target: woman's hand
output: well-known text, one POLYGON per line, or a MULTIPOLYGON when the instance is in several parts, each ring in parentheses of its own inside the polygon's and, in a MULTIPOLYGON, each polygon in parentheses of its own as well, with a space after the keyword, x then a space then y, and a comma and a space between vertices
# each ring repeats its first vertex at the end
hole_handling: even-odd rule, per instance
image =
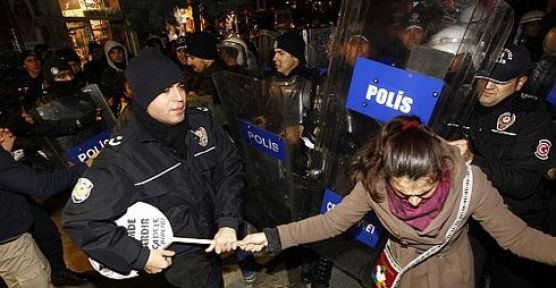
POLYGON ((268 245, 268 241, 265 234, 262 232, 258 233, 248 235, 243 239, 237 243, 240 248, 245 251, 250 252, 259 252, 268 245))

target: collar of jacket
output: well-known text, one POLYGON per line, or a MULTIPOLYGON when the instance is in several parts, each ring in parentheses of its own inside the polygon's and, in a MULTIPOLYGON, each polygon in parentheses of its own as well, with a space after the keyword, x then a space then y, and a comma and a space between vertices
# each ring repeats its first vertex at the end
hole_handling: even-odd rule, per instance
MULTIPOLYGON (((121 135, 125 137, 127 131, 134 131, 131 133, 135 134, 139 142, 156 142, 161 143, 161 140, 155 137, 144 128, 142 127, 133 110, 130 106, 129 109, 125 109, 113 129, 114 134, 121 135)), ((190 124, 188 120, 187 109, 186 111, 186 116, 184 121, 186 121, 186 130, 195 130, 190 124)), ((186 139, 188 138, 190 133, 186 133, 186 139)))

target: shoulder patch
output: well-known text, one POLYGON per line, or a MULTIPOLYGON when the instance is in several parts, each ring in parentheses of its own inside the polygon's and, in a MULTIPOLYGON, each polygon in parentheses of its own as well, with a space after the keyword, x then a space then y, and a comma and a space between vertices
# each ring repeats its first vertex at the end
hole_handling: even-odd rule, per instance
POLYGON ((497 121, 496 129, 499 131, 503 131, 505 130, 514 124, 516 119, 516 115, 513 113, 509 112, 505 112, 501 114, 500 114, 497 121))
POLYGON ((541 160, 547 160, 549 155, 552 144, 551 143, 548 139, 540 139, 537 147, 535 153, 534 153, 537 158, 541 160))
POLYGON ((78 178, 77 183, 74 187, 72 192, 71 197, 73 203, 78 204, 83 202, 88 199, 92 190, 94 186, 92 182, 87 178, 78 178))

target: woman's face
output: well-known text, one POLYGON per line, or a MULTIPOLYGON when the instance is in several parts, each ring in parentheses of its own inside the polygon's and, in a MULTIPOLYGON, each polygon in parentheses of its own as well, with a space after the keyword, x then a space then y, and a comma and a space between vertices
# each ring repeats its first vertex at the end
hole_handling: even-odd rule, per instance
POLYGON ((412 180, 406 177, 390 177, 389 182, 395 193, 402 198, 406 199, 413 207, 418 207, 422 201, 427 199, 431 197, 434 193, 438 185, 438 181, 434 181, 431 177, 422 177, 416 180, 412 180))

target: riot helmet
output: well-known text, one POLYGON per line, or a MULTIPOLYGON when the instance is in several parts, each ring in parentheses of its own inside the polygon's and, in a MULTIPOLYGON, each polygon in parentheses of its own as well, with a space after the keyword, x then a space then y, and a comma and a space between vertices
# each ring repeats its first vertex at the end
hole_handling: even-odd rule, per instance
POLYGON ((57 96, 69 95, 74 93, 76 89, 75 84, 75 75, 72 69, 69 64, 65 60, 58 57, 51 57, 44 62, 43 69, 43 76, 47 82, 45 87, 47 92, 51 93, 57 96))
POLYGON ((230 37, 229 37, 222 41, 223 42, 219 45, 222 47, 223 46, 232 48, 238 51, 236 59, 237 65, 244 66, 248 65, 247 64, 247 53, 248 49, 247 46, 244 41, 234 36, 230 37))

